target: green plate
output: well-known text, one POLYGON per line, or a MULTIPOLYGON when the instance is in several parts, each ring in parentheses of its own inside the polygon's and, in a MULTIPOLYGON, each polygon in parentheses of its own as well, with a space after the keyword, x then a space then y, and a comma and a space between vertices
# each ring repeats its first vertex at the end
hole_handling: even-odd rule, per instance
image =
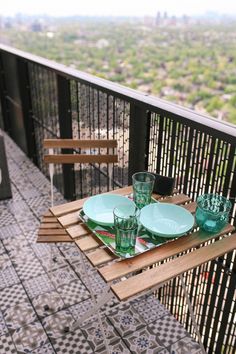
POLYGON ((106 194, 102 195, 97 195, 90 198, 84 203, 83 208, 84 214, 91 220, 96 223, 100 225, 108 226, 112 226, 114 224, 114 220, 113 211, 116 206, 122 204, 134 204, 134 202, 127 197, 111 194, 106 194))
POLYGON ((191 213, 182 207, 167 203, 158 203, 154 204, 150 204, 144 207, 141 211, 140 219, 140 223, 150 232, 155 235, 170 238, 181 236, 190 231, 194 224, 194 218, 191 213))

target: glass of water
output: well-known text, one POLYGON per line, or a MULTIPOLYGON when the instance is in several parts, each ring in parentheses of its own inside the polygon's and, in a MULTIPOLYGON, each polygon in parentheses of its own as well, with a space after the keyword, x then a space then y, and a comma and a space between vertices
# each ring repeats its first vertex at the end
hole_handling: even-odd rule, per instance
POLYGON ((132 177, 133 185, 133 198, 136 205, 139 209, 140 209, 149 204, 150 204, 155 180, 155 178, 154 174, 147 172, 137 172, 139 173, 135 173, 132 177))
POLYGON ((139 220, 140 211, 134 204, 130 205, 125 204, 121 204, 114 208, 113 214, 114 214, 115 239, 116 248, 117 252, 124 254, 128 253, 133 254, 135 250, 136 237, 138 232, 139 220))

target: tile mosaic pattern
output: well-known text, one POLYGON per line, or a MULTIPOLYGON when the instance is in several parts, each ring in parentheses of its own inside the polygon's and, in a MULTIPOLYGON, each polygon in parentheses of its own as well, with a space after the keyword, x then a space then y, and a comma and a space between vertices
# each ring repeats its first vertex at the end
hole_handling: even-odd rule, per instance
POLYGON ((130 349, 131 353, 138 354, 147 354, 145 353, 152 354, 160 353, 164 350, 166 350, 164 346, 161 341, 157 338, 157 336, 149 331, 147 327, 143 327, 145 328, 140 329, 126 337, 124 337, 124 340, 128 348, 130 349))
POLYGON ((14 342, 19 353, 28 353, 32 351, 37 348, 41 347, 48 342, 48 339, 46 334, 42 326, 39 322, 34 322, 26 326, 20 328, 15 331, 12 336, 14 342))
POLYGON ((57 288, 58 293, 60 294, 64 302, 67 306, 70 306, 80 302, 89 298, 90 295, 87 289, 79 279, 78 279, 69 283, 57 288))
POLYGON ((59 293, 55 291, 51 291, 40 295, 34 298, 32 302, 35 310, 40 317, 42 318, 52 314, 63 309, 65 305, 59 293))
MULTIPOLYGON (((51 246, 44 244, 36 244, 37 235, 41 214, 47 210, 50 203, 50 183, 27 158, 7 135, 5 141, 13 195, 12 199, 0 202, 0 354, 22 353, 39 354, 75 354, 106 353, 104 342, 97 316, 94 312, 76 331, 72 332, 72 324, 94 306, 88 290, 88 284, 83 276, 81 260, 77 248, 74 244, 65 243, 51 246), (57 262, 50 268, 50 254, 52 247, 57 257, 57 262)), ((102 315, 111 353, 172 354, 200 354, 200 347, 188 334, 183 328, 154 297, 150 296, 120 305, 114 297, 101 308, 102 315)), ((94 270, 89 262, 85 260, 87 270, 91 284, 97 298, 103 295, 106 285, 98 273, 94 270)), ((65 202, 62 196, 55 190, 55 204, 65 202)))
POLYGON ((63 310, 61 311, 56 313, 56 314, 49 316, 44 319, 43 320, 43 325, 47 333, 50 338, 57 338, 62 336, 71 331, 72 324, 74 323, 74 319, 72 315, 69 310, 63 310))
POLYGON ((95 353, 94 352, 85 338, 81 330, 77 330, 77 331, 73 333, 69 333, 61 337, 54 339, 53 340, 53 346, 57 354, 89 354, 95 353))
POLYGON ((34 310, 29 302, 22 302, 18 304, 10 307, 3 312, 4 318, 7 326, 9 330, 14 330, 18 328, 22 327, 36 320, 36 315, 34 310))
POLYGON ((0 338, 0 353, 5 354, 15 354, 17 353, 15 344, 14 343, 10 335, 10 334, 6 333, 8 334, 1 335, 0 338))
POLYGON ((187 331, 185 330, 181 324, 170 315, 167 315, 159 320, 158 322, 155 322, 149 325, 149 329, 155 334, 156 334, 166 347, 167 347, 185 337, 188 335, 187 331))

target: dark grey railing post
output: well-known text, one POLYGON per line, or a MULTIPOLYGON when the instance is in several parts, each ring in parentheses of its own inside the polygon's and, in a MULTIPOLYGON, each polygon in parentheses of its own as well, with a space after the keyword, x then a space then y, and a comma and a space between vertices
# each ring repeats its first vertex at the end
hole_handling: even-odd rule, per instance
POLYGON ((150 118, 148 113, 146 109, 131 102, 130 111, 130 122, 129 145, 129 162, 128 181, 129 185, 132 184, 132 176, 135 172, 147 170, 148 166, 148 147, 147 143, 149 138, 149 130, 150 118))
MULTIPOLYGON (((72 138, 72 124, 71 105, 70 84, 70 80, 67 79, 57 74, 58 103, 58 108, 60 128, 60 138, 72 138)), ((76 195, 75 190, 75 184, 74 165, 68 164, 63 165, 63 170, 64 192, 64 197, 70 200, 74 200, 76 195)), ((67 153, 72 151, 66 150, 61 153, 67 153)))
POLYGON ((18 58, 17 61, 18 83, 19 87, 21 104, 25 131, 27 149, 28 155, 33 161, 38 166, 37 149, 36 147, 35 132, 33 120, 33 116, 31 96, 31 90, 29 77, 28 66, 28 62, 18 58))
POLYGON ((1 111, 3 120, 4 130, 8 132, 10 135, 11 131, 9 114, 9 110, 8 103, 6 98, 7 94, 6 85, 5 79, 6 80, 3 64, 3 61, 2 54, 0 51, 0 93, 1 111))

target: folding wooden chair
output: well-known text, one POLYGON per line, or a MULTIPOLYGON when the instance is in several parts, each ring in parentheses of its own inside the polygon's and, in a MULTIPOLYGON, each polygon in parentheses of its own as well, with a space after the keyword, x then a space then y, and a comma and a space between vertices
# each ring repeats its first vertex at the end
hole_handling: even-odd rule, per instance
MULTIPOLYGON (((49 170, 51 186, 51 205, 53 206, 54 202, 53 197, 53 184, 54 168, 54 164, 74 164, 78 163, 82 164, 86 163, 93 164, 99 164, 104 163, 109 164, 112 169, 112 163, 118 162, 118 158, 117 154, 114 154, 114 151, 117 147, 117 140, 85 140, 63 139, 44 139, 44 148, 49 150, 49 154, 44 154, 44 162, 49 164, 49 170), (55 153, 53 149, 74 149, 73 153, 55 153), (92 150, 93 154, 82 154, 77 150, 92 150), (107 149, 108 154, 100 154, 100 149, 107 149), (99 150, 97 154, 95 150, 99 150)), ((108 175, 110 184, 111 186, 111 169, 108 169, 108 175)))

